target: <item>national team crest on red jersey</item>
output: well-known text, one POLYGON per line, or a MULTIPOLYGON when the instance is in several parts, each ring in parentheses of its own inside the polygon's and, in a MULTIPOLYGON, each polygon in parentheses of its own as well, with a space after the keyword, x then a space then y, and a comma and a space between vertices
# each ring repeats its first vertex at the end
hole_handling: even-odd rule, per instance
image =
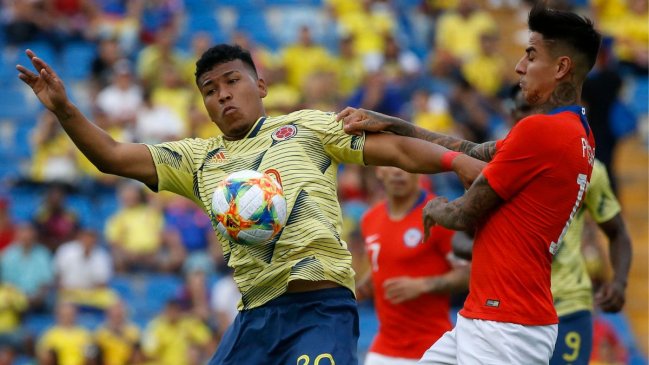
POLYGON ((278 141, 284 141, 289 139, 293 137, 297 134, 297 127, 293 125, 285 125, 276 130, 272 135, 273 140, 278 141))

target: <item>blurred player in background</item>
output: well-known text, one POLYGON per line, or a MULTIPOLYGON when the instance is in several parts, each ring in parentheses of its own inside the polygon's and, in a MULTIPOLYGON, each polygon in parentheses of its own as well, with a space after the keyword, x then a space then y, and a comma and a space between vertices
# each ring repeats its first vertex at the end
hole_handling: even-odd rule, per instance
POLYGON ((467 156, 450 161, 442 160, 451 151, 429 142, 387 134, 352 136, 345 134, 334 113, 306 110, 279 117, 267 118, 262 100, 267 94, 266 82, 259 76, 249 53, 236 46, 218 45, 207 50, 196 63, 196 82, 209 115, 224 135, 207 139, 190 139, 153 145, 120 143, 94 125, 69 101, 63 83, 52 68, 28 49, 27 54, 37 73, 19 65, 19 78, 31 87, 44 106, 53 111, 66 132, 77 146, 100 171, 139 180, 155 191, 168 190, 193 200, 210 216, 214 188, 230 174, 242 170, 266 171, 273 174, 283 187, 288 207, 288 221, 281 234, 267 245, 245 246, 229 242, 218 232, 226 262, 234 269, 234 278, 242 294, 240 313, 224 337, 210 364, 275 364, 316 363, 328 360, 332 363, 351 364, 357 363, 358 315, 353 293, 354 285, 351 255, 340 235, 342 221, 336 190, 336 171, 340 162, 377 165, 393 165, 412 172, 431 173, 453 169, 465 183, 470 184, 485 164, 467 156))
POLYGON ((468 288, 469 269, 467 265, 453 267, 459 260, 453 260, 451 241, 455 232, 439 226, 432 227, 428 240, 424 241, 422 214, 424 206, 433 196, 419 187, 419 174, 410 174, 395 167, 378 167, 375 172, 385 188, 386 198, 368 211, 361 220, 361 229, 372 270, 365 279, 358 282, 357 293, 359 299, 373 294, 379 325, 379 330, 367 355, 364 365, 415 365, 427 348, 452 327, 449 315, 450 293, 468 288))
POLYGON ((530 33, 526 53, 516 66, 524 96, 535 114, 516 124, 505 139, 480 145, 433 133, 426 133, 402 121, 381 117, 365 111, 346 110, 339 114, 350 133, 363 129, 374 131, 387 129, 402 134, 421 137, 490 161, 480 176, 463 197, 450 202, 443 198, 435 198, 425 207, 425 227, 433 223, 457 230, 476 230, 469 294, 453 331, 447 333, 424 354, 421 364, 469 364, 492 363, 521 364, 547 364, 552 356, 556 341, 558 320, 551 292, 551 264, 569 225, 581 204, 594 162, 594 138, 585 117, 585 109, 579 106, 583 81, 595 62, 601 39, 592 22, 573 13, 547 9, 543 3, 537 3, 530 12, 528 22, 530 33))

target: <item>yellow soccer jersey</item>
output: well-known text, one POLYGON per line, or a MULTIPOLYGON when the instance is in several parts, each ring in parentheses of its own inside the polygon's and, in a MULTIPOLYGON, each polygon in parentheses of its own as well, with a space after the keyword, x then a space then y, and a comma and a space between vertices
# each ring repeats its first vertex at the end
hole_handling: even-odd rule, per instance
POLYGON ((289 282, 297 279, 314 281, 329 280, 353 290, 354 284, 350 253, 340 235, 342 224, 341 210, 337 198, 336 175, 339 162, 363 164, 364 136, 352 136, 345 134, 340 123, 335 120, 335 114, 312 110, 303 110, 282 116, 259 119, 245 138, 237 141, 226 141, 221 136, 208 139, 189 139, 149 146, 157 169, 159 190, 169 190, 194 200, 211 217, 214 229, 216 224, 211 209, 212 196, 217 185, 229 174, 243 170, 254 170, 267 173, 276 178, 283 188, 287 203, 288 218, 285 227, 270 243, 257 246, 244 246, 229 242, 215 230, 222 244, 225 260, 234 270, 234 278, 242 294, 239 310, 260 306, 284 293, 289 282))
POLYGON ((101 350, 104 358, 104 364, 109 365, 124 365, 128 364, 134 349, 140 340, 140 330, 133 324, 127 324, 118 331, 113 330, 106 326, 103 326, 96 330, 95 335, 95 342, 101 350))
POLYGON ((555 256, 552 265, 552 292, 558 316, 562 316, 582 310, 592 310, 592 286, 581 251, 582 237, 584 222, 584 213, 586 209, 597 223, 606 222, 622 211, 620 205, 611 189, 606 170, 604 166, 600 161, 596 160, 592 173, 591 180, 582 206, 571 223, 559 251, 555 256))

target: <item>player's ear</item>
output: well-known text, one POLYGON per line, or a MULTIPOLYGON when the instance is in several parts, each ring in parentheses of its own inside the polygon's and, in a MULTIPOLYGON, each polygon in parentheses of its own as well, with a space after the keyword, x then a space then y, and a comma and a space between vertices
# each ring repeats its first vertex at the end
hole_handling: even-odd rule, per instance
POLYGON ((567 76, 571 71, 573 67, 573 63, 571 58, 567 56, 562 56, 557 59, 557 61, 555 75, 555 80, 560 80, 567 76))
POLYGON ((257 81, 257 85, 260 97, 263 98, 267 95, 267 86, 265 80, 262 78, 258 78, 257 81))

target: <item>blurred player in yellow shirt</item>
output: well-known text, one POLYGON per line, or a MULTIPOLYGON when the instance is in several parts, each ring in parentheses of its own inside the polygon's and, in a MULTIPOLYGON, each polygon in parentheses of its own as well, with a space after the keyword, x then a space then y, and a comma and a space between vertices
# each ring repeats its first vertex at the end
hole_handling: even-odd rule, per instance
POLYGON ((61 302, 57 305, 56 312, 56 324, 45 332, 42 336, 37 346, 37 354, 42 364, 73 365, 84 365, 86 360, 86 353, 92 345, 92 337, 90 332, 76 324, 76 307, 70 303, 61 302))

